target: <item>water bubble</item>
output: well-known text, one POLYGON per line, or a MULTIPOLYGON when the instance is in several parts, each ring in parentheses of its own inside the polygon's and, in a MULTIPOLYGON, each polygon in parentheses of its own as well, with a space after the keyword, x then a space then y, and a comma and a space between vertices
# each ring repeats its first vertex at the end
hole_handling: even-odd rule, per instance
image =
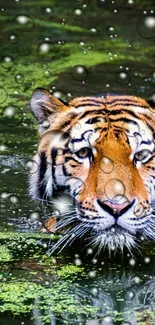
POLYGON ((77 122, 73 125, 72 129, 80 130, 81 128, 81 124, 78 122, 77 122))
POLYGON ((129 261, 129 265, 132 266, 134 266, 136 263, 135 259, 131 258, 129 261))
POLYGON ((116 75, 116 81, 121 85, 125 85, 129 84, 129 83, 131 80, 130 75, 125 71, 120 71, 122 72, 118 72, 116 75))
POLYGON ((79 48, 83 50, 87 49, 86 48, 86 43, 82 41, 79 43, 79 48))
POLYGON ((44 9, 43 12, 44 16, 47 18, 49 18, 53 16, 53 9, 50 7, 48 7, 44 9))
POLYGON ((140 217, 144 214, 145 210, 144 206, 142 204, 138 204, 134 207, 134 211, 133 211, 136 217, 140 217))
POLYGON ((2 144, 0 146, 0 151, 3 152, 7 150, 7 149, 6 145, 2 144))
POLYGON ((155 87, 155 72, 151 72, 148 77, 148 79, 147 79, 150 85, 154 87, 155 87))
POLYGON ((144 38, 149 39, 155 38, 155 17, 153 16, 144 16, 146 17, 141 17, 137 25, 137 29, 140 36, 144 38))
POLYGON ((83 16, 83 11, 79 8, 77 8, 73 10, 73 15, 74 19, 81 21, 82 20, 84 15, 83 16))
MULTIPOLYGON (((142 280, 139 276, 135 276, 134 278, 134 282, 137 284, 139 284, 142 280)), ((136 261, 135 262, 136 264, 136 261)))
POLYGON ((24 76, 21 74, 17 74, 15 77, 15 79, 16 83, 20 84, 23 83, 24 79, 24 76))
POLYGON ((91 279, 92 278, 96 276, 96 271, 94 270, 90 271, 89 270, 88 275, 91 279))
POLYGON ((87 79, 88 75, 88 71, 85 67, 81 65, 79 65, 75 66, 72 70, 72 75, 74 79, 80 82, 85 81, 87 79))
POLYGON ((104 191, 107 198, 113 201, 113 202, 117 202, 123 199, 124 198, 125 188, 124 184, 119 180, 117 179, 110 179, 110 181, 109 179, 105 185, 104 191))
POLYGON ((92 248, 88 248, 87 250, 87 254, 91 255, 92 253, 93 255, 93 249, 92 248))
POLYGON ((103 157, 102 160, 101 167, 100 167, 103 172, 107 174, 111 173, 113 171, 114 167, 113 161, 109 158, 107 157, 103 157))
POLYGON ((6 88, 0 87, 0 104, 4 103, 6 100, 8 96, 7 91, 4 89, 6 88))
POLYGON ((146 257, 145 256, 144 261, 146 264, 150 263, 151 260, 150 257, 146 257))
POLYGON ((10 56, 4 56, 2 59, 1 63, 3 68, 7 69, 11 69, 13 67, 14 63, 14 59, 10 56))
POLYGON ((31 212, 29 216, 29 218, 33 221, 35 221, 39 219, 40 217, 39 213, 34 211, 35 212, 31 212))
POLYGON ((83 192, 85 188, 85 184, 81 179, 77 177, 71 177, 73 176, 69 177, 65 180, 65 184, 64 184, 67 189, 68 185, 75 196, 83 192))
POLYGON ((123 122, 122 125, 122 127, 128 136, 133 137, 138 133, 140 133, 140 128, 138 124, 133 122, 123 122))
POLYGON ((2 192, 0 196, 2 200, 3 200, 7 199, 10 195, 10 193, 4 192, 2 192))
POLYGON ((107 315, 108 316, 103 317, 103 319, 102 324, 105 325, 114 325, 114 323, 112 317, 107 315))
POLYGON ((133 291, 129 291, 129 293, 128 291, 126 297, 128 300, 132 300, 134 298, 135 294, 133 291))
POLYGON ((10 195, 9 198, 9 202, 10 200, 11 204, 18 204, 19 202, 19 201, 18 197, 14 195, 10 195))
POLYGON ((55 46, 49 41, 44 41, 46 42, 42 42, 38 47, 37 50, 37 54, 40 60, 49 62, 50 61, 55 57, 55 46))
POLYGON ((33 174, 37 172, 38 168, 38 163, 34 160, 28 160, 25 164, 25 166, 29 171, 30 174, 33 174))
POLYGON ((63 100, 64 101, 68 100, 67 99, 67 93, 63 90, 59 89, 58 91, 58 89, 54 91, 53 92, 52 94, 59 99, 63 100))
POLYGON ((95 36, 99 35, 99 30, 96 28, 90 28, 89 31, 90 36, 95 36))
POLYGON ((49 70, 45 70, 44 72, 44 76, 47 78, 51 77, 49 76, 51 75, 49 70))
POLYGON ((93 295, 97 296, 98 294, 98 289, 94 287, 94 289, 93 287, 91 291, 93 295))
POLYGON ((111 26, 107 28, 107 34, 110 35, 115 35, 116 33, 116 28, 112 26, 111 26))
POLYGON ((76 266, 80 266, 82 263, 81 259, 80 258, 76 258, 74 261, 74 263, 76 266))
POLYGON ((4 119, 3 118, 3 123, 10 127, 12 127, 16 126, 22 122, 23 115, 22 114, 21 110, 17 107, 9 105, 10 106, 5 107, 2 112, 2 115, 4 119))
POLYGON ((122 325, 133 325, 131 323, 127 321, 126 323, 126 321, 121 324, 122 325))
POLYGON ((19 37, 15 34, 13 34, 9 36, 9 42, 12 44, 17 44, 19 40, 19 37))
POLYGON ((47 63, 43 63, 42 67, 44 68, 42 69, 48 69, 48 64, 47 63))
POLYGON ((34 27, 34 22, 32 18, 30 16, 26 15, 18 15, 14 18, 13 22, 14 28, 19 31, 23 32, 27 32, 31 31, 34 27))

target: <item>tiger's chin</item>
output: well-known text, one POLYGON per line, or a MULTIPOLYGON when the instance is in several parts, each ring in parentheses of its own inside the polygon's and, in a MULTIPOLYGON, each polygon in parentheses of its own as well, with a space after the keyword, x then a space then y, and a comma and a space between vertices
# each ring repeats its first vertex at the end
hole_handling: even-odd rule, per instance
POLYGON ((114 227, 112 227, 103 231, 100 231, 95 234, 94 242, 95 246, 98 246, 98 250, 99 254, 104 248, 106 248, 110 251, 108 252, 115 251, 123 251, 125 247, 130 251, 134 248, 138 246, 137 245, 136 237, 128 231, 118 226, 114 227))

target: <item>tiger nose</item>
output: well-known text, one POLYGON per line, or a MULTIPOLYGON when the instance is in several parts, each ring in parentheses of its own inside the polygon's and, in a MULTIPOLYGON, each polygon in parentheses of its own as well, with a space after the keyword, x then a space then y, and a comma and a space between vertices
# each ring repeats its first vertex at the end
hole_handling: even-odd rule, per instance
POLYGON ((121 204, 115 202, 114 204, 113 202, 106 200, 107 201, 98 200, 98 203, 103 210, 108 212, 113 216, 116 218, 120 216, 126 212, 131 208, 134 203, 134 199, 133 202, 126 201, 123 203, 119 203, 121 204))

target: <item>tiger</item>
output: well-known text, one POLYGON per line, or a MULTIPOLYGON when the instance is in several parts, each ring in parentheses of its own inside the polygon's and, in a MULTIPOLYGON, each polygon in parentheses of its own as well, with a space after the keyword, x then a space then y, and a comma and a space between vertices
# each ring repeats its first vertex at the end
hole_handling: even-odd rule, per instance
POLYGON ((71 200, 59 219, 54 216, 51 228, 56 230, 67 227, 58 243, 64 246, 76 239, 86 238, 91 247, 97 246, 99 252, 106 248, 110 250, 122 250, 126 247, 130 250, 146 240, 155 240, 155 219, 154 215, 155 201, 155 148, 154 144, 155 130, 154 108, 152 102, 133 95, 121 95, 109 93, 97 96, 86 96, 74 98, 68 103, 56 97, 46 89, 37 88, 33 93, 29 103, 33 114, 38 121, 40 138, 38 150, 33 159, 32 169, 30 173, 29 190, 32 199, 39 199, 44 201, 52 199, 56 193, 66 193, 71 200), (39 167, 36 169, 35 164, 39 167))

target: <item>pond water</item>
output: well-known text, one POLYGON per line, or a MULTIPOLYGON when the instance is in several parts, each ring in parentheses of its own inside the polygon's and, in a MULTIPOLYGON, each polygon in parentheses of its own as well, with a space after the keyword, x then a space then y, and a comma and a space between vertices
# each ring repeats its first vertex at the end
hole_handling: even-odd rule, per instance
POLYGON ((56 325, 60 324, 111 325, 117 324, 126 325, 155 325, 155 244, 150 242, 142 243, 142 247, 132 253, 127 251, 122 255, 102 251, 99 257, 94 250, 83 248, 83 243, 79 242, 59 253, 51 255, 50 251, 53 243, 58 237, 42 231, 42 224, 50 214, 50 207, 30 200, 28 193, 28 174, 32 156, 37 150, 38 135, 36 123, 30 111, 29 102, 33 90, 38 87, 46 88, 59 98, 68 101, 75 96, 84 95, 96 95, 107 92, 137 95, 144 98, 155 100, 155 74, 154 63, 155 49, 154 45, 155 35, 155 1, 135 1, 77 0, 73 1, 39 0, 28 1, 20 0, 0 0, 1 43, 0 52, 1 57, 0 74, 0 201, 0 312, 0 320, 3 325, 42 325, 47 324, 56 325), (78 66, 83 67, 79 75, 78 66))

